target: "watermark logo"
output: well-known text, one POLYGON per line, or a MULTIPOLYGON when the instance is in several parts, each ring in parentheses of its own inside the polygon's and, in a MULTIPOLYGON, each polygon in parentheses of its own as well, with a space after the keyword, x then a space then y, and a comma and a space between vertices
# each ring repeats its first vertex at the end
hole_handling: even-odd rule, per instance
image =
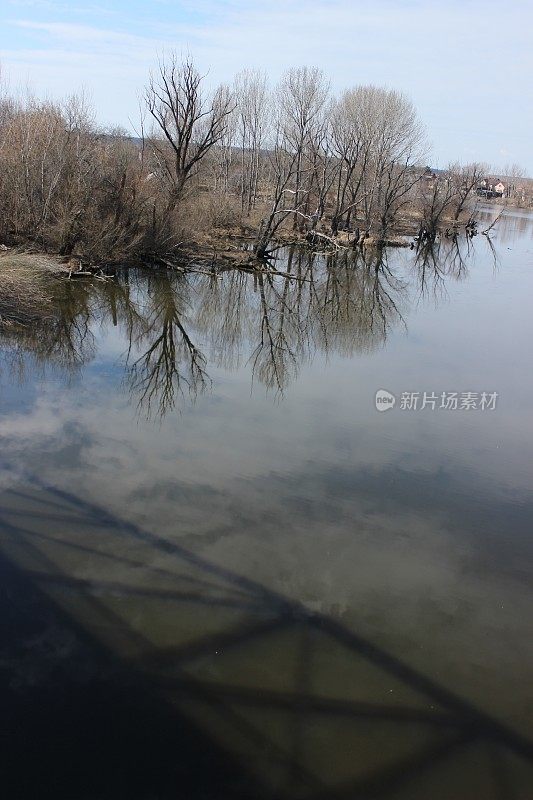
MULTIPOLYGON (((481 391, 446 391, 442 392, 428 391, 401 391, 398 406, 401 411, 413 411, 426 409, 433 410, 456 411, 492 411, 496 409, 497 400, 499 396, 497 392, 481 391)), ((384 389, 379 389, 375 395, 375 406, 378 411, 386 411, 395 407, 396 401, 395 395, 384 389)))
POLYGON ((375 406, 378 411, 386 411, 392 409, 396 403, 396 399, 395 395, 384 389, 379 389, 375 395, 375 406))

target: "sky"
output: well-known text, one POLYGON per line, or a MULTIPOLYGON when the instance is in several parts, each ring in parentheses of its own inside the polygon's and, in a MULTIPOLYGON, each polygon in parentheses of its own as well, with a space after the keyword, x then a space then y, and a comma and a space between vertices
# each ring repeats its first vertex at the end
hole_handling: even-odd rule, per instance
POLYGON ((273 86, 286 68, 303 65, 318 66, 328 75, 335 93, 362 82, 402 90, 412 99, 427 130, 431 151, 427 162, 442 168, 452 161, 485 161, 498 173, 508 163, 516 163, 533 176, 532 132, 533 128, 533 0, 365 0, 177 0, 110 0, 106 3, 88 0, 0 0, 0 60, 3 75, 13 92, 29 88, 37 95, 56 99, 83 88, 92 100, 98 121, 104 125, 121 125, 133 131, 139 120, 139 98, 156 61, 173 50, 193 58, 211 86, 230 81, 243 66, 265 69, 273 86))

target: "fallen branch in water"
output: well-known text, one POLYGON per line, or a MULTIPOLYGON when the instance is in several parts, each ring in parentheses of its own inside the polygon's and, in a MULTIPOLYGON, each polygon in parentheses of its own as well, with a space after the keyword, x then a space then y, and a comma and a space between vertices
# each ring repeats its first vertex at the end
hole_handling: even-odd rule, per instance
POLYGON ((503 214, 505 210, 503 207, 500 212, 495 218, 492 222, 487 229, 483 230, 482 233, 483 235, 487 235, 498 221, 503 214))
POLYGON ((213 270, 200 269, 192 265, 176 262, 160 257, 159 256, 156 263, 157 263, 170 269, 184 273, 190 273, 199 274, 211 277, 216 276, 217 272, 213 270))
POLYGON ((266 268, 262 265, 255 262, 251 262, 246 264, 242 264, 226 265, 221 268, 220 272, 235 271, 243 271, 252 274, 260 274, 266 276, 278 276, 301 282, 310 282, 310 279, 305 277, 271 268, 266 268))

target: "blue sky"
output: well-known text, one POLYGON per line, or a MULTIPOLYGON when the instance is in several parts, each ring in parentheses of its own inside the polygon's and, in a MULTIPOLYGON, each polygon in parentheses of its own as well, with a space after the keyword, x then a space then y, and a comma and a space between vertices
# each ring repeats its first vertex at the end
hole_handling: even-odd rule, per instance
POLYGON ((151 0, 112 0, 108 2, 45 0, 0 0, 0 63, 12 89, 30 86, 36 94, 57 98, 84 86, 92 99, 99 120, 105 124, 120 124, 130 128, 138 118, 138 97, 157 58, 172 49, 193 56, 212 84, 228 80, 244 66, 264 68, 274 84, 286 67, 305 64, 322 67, 337 91, 359 83, 373 83, 399 89, 411 96, 428 131, 434 166, 445 166, 450 160, 490 162, 498 172, 506 163, 517 162, 533 175, 532 131, 533 127, 533 2, 529 0, 447 0, 265 0, 261 2, 238 0, 151 0))

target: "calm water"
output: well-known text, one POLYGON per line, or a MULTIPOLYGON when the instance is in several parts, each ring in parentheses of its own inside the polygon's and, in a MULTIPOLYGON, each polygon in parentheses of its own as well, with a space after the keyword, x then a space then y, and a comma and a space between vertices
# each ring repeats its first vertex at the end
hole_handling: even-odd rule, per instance
POLYGON ((492 249, 484 236, 417 258, 411 249, 355 261, 281 252, 276 268, 299 279, 227 272, 221 275, 123 272, 117 284, 72 282, 56 291, 62 315, 1 343, 0 398, 0 656, 2 719, 9 797, 99 798, 401 798, 459 800, 532 798, 533 792, 532 572, 533 470, 533 380, 531 369, 533 269, 533 217, 507 213, 495 228, 492 249), (440 409, 441 393, 477 392, 476 409, 440 409), (397 395, 395 408, 378 414, 374 398, 379 388, 397 395), (418 409, 402 408, 403 393, 420 392, 418 409), (497 393, 496 407, 480 408, 482 392, 497 393), (436 394, 435 407, 420 408, 423 392, 436 394))

